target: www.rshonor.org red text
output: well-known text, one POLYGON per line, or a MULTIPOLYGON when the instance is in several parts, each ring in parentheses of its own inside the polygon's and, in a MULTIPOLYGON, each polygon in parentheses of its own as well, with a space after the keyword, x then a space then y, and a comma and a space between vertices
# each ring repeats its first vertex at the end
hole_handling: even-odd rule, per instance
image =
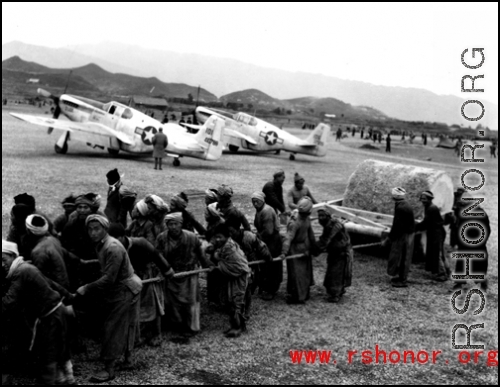
MULTIPOLYGON (((346 360, 349 365, 355 362, 360 362, 367 365, 372 364, 448 364, 453 361, 463 364, 477 364, 481 363, 491 367, 498 367, 498 350, 480 351, 465 351, 457 352, 453 359, 448 359, 444 357, 442 351, 438 350, 429 351, 423 350, 383 350, 377 344, 374 350, 370 349, 362 350, 350 350, 346 355, 346 360)), ((290 350, 290 357, 292 364, 336 364, 338 359, 332 358, 332 351, 320 350, 290 350)))

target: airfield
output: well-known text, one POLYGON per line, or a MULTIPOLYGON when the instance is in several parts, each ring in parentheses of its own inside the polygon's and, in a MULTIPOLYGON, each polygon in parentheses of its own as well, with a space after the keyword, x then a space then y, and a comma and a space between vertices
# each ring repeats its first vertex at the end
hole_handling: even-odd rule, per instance
MULTIPOLYGON (((474 331, 472 339, 486 344, 486 350, 498 348, 498 160, 489 158, 489 143, 484 151, 476 151, 476 157, 484 157, 485 163, 479 167, 486 176, 485 188, 481 192, 485 198, 484 207, 489 215, 493 232, 488 245, 490 257, 489 277, 490 285, 485 311, 479 316, 455 314, 451 308, 452 282, 435 283, 420 265, 413 265, 409 278, 409 288, 392 289, 387 275, 385 259, 365 253, 355 252, 352 286, 339 304, 326 303, 322 284, 326 266, 326 254, 313 259, 315 285, 312 289, 310 302, 303 306, 290 306, 285 303, 286 280, 275 301, 265 302, 256 297, 248 332, 237 340, 228 340, 221 335, 228 323, 226 314, 211 309, 203 301, 201 316, 202 331, 186 346, 170 343, 167 336, 160 348, 141 347, 137 352, 137 370, 121 372, 112 384, 311 384, 419 383, 474 384, 497 383, 498 367, 488 367, 484 356, 475 364, 462 365, 457 360, 458 351, 451 350, 451 329, 456 324, 485 324, 485 329, 474 331), (392 350, 442 350, 441 361, 434 365, 364 365, 358 356, 350 365, 347 360, 347 351, 373 349, 376 344, 388 352, 392 350), (335 365, 291 364, 289 350, 331 350, 335 365)), ((349 177, 359 163, 367 158, 445 170, 458 187, 461 174, 470 166, 461 163, 453 150, 436 148, 437 138, 424 147, 419 137, 411 144, 402 144, 399 136, 393 136, 392 153, 385 154, 385 142, 374 144, 379 150, 360 149, 361 145, 374 143, 350 136, 337 143, 331 134, 326 157, 320 158, 298 155, 296 161, 290 161, 287 153, 263 155, 250 152, 226 153, 217 163, 183 157, 181 167, 172 167, 171 158, 164 159, 164 171, 153 170, 154 159, 124 154, 114 157, 99 149, 92 149, 81 143, 70 141, 68 155, 58 155, 53 150, 59 131, 49 137, 44 130, 14 119, 7 112, 41 114, 40 109, 25 105, 3 107, 2 112, 2 238, 6 237, 14 195, 25 192, 35 196, 38 210, 53 218, 62 212, 60 201, 70 193, 98 192, 106 200, 106 172, 114 168, 125 174, 124 183, 138 192, 139 199, 152 192, 166 199, 183 190, 190 195, 189 207, 199 220, 203 220, 203 190, 225 183, 234 189, 234 202, 253 224, 254 211, 250 198, 253 192, 261 189, 276 169, 284 169, 287 176, 284 186, 284 193, 293 185, 293 173, 300 172, 317 201, 342 198, 349 177)), ((91 345, 88 356, 77 355, 73 358, 78 383, 84 384, 90 373, 98 367, 99 346, 91 345)), ((299 137, 304 139, 311 131, 283 127, 299 137)), ((478 299, 473 297, 470 311, 478 307, 478 299)), ((460 334, 457 339, 463 343, 466 335, 460 334)))

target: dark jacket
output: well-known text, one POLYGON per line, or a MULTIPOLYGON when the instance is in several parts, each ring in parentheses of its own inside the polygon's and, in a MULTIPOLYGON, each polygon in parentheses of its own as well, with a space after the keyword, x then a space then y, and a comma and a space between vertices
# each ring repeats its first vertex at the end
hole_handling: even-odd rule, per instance
POLYGON ((427 231, 427 239, 442 239, 446 236, 446 232, 444 228, 444 220, 442 216, 438 207, 434 204, 430 204, 425 210, 424 220, 420 223, 416 225, 416 231, 427 231))
POLYGON ((10 285, 5 296, 2 297, 2 316, 9 312, 12 309, 20 307, 24 309, 27 318, 32 323, 37 319, 43 317, 56 307, 61 300, 61 295, 51 288, 50 283, 36 267, 26 262, 20 265, 9 280, 10 285))
POLYGON ((271 181, 264 185, 262 190, 266 197, 265 200, 266 204, 267 204, 276 210, 282 213, 286 211, 285 206, 283 195, 283 188, 281 184, 271 181))
POLYGON ((405 234, 410 234, 415 232, 415 223, 414 212, 412 208, 406 200, 401 200, 395 202, 395 209, 392 227, 388 237, 392 241, 396 240, 405 234))
POLYGON ((153 245, 144 238, 128 238, 129 244, 127 250, 131 263, 136 273, 140 276, 147 270, 150 263, 154 263, 163 275, 165 274, 172 268, 168 263, 154 247, 153 245))
POLYGON ((131 213, 134 206, 137 194, 126 187, 122 185, 114 190, 110 188, 108 192, 107 204, 104 210, 104 213, 111 223, 121 223, 126 229, 127 225, 127 213, 131 213))
POLYGON ((67 289, 69 289, 70 284, 69 283, 68 275, 65 263, 65 252, 58 239, 52 236, 46 235, 40 239, 31 254, 31 260, 34 266, 38 268, 43 275, 67 289))
POLYGON ((165 155, 165 150, 168 145, 168 141, 167 137, 164 133, 160 132, 159 132, 152 138, 152 143, 154 147, 153 153, 153 157, 158 158, 163 158, 165 155))

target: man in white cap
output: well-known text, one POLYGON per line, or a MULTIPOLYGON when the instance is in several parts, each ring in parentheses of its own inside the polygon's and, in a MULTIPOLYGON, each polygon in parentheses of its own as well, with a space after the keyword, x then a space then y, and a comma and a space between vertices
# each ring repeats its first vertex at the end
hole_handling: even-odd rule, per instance
POLYGON ((149 209, 147 205, 143 199, 136 203, 133 210, 131 215, 132 221, 126 230, 127 236, 137 238, 144 238, 154 246, 156 242, 156 238, 153 231, 154 226, 151 220, 148 219, 149 209))
POLYGON ((393 277, 391 281, 393 287, 407 287, 407 280, 409 271, 413 256, 414 246, 415 225, 414 212, 412 208, 406 200, 406 192, 404 188, 396 187, 392 189, 392 197, 395 203, 395 209, 392 227, 388 236, 383 242, 383 246, 390 244, 390 249, 387 273, 393 277))
MULTIPOLYGON (((180 278, 173 278, 166 282, 166 315, 170 317, 171 327, 181 335, 173 340, 183 344, 189 343, 189 338, 200 331, 200 297, 199 275, 193 275, 180 278)), ((200 264, 204 267, 211 266, 202 253, 200 240, 195 234, 182 228, 183 216, 181 212, 166 214, 165 219, 167 230, 159 235, 156 242, 156 249, 166 260, 176 273, 195 270, 199 268, 200 264)))
POLYGON ((80 297, 90 297, 95 301, 101 301, 105 312, 101 358, 104 362, 104 370, 96 374, 91 378, 92 382, 102 383, 115 379, 115 364, 124 354, 126 363, 131 364, 136 331, 138 326, 139 317, 140 297, 142 286, 141 280, 135 274, 126 250, 120 242, 108 235, 109 221, 105 216, 94 214, 87 217, 86 224, 89 235, 96 249, 101 268, 102 275, 98 280, 79 288, 76 293, 80 297))
POLYGON ((435 281, 443 282, 448 280, 451 274, 451 270, 446 260, 446 256, 444 252, 444 243, 446 236, 446 231, 444 227, 444 221, 439 209, 433 202, 434 196, 431 191, 423 191, 420 196, 420 200, 425 208, 425 215, 423 221, 416 225, 416 231, 426 231, 427 240, 426 249, 426 270, 432 272, 435 281))
POLYGON ((17 244, 2 240, 2 270, 9 285, 7 292, 2 298, 2 319, 8 319, 9 315, 21 309, 28 323, 32 328, 32 335, 30 351, 34 348, 38 353, 40 377, 44 384, 52 385, 56 384, 58 372, 62 373, 59 379, 63 384, 74 383, 71 363, 67 343, 67 328, 61 295, 52 288, 50 283, 36 267, 26 262, 19 256, 17 244))
MULTIPOLYGON (((277 257, 281 254, 282 246, 282 240, 280 234, 280 223, 275 210, 270 206, 265 203, 265 194, 259 190, 252 195, 252 203, 256 211, 254 225, 260 238, 267 246, 272 257, 277 257)), ((273 299, 278 291, 283 279, 283 261, 278 261, 261 266, 262 271, 259 286, 260 290, 263 294, 261 298, 269 302, 273 299)))

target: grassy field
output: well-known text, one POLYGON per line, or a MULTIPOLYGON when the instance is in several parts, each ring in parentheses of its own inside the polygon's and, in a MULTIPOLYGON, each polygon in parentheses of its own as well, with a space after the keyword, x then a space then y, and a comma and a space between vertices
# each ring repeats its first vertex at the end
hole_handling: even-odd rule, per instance
MULTIPOLYGON (((451 350, 451 328, 458 323, 472 324, 485 323, 485 329, 473 331, 473 341, 486 343, 486 350, 497 350, 498 343, 498 164, 490 160, 487 150, 476 155, 486 157, 486 164, 478 166, 486 175, 484 206, 491 219, 493 234, 489 241, 490 261, 489 275, 490 285, 485 312, 478 316, 471 315, 478 305, 478 298, 472 298, 470 312, 464 315, 454 314, 450 304, 452 283, 435 283, 419 265, 412 266, 409 289, 395 289, 390 286, 385 259, 359 253, 355 255, 353 284, 340 304, 327 304, 322 284, 326 265, 325 255, 314 259, 314 273, 316 284, 312 289, 312 299, 304 306, 290 306, 285 303, 285 281, 276 300, 267 303, 257 299, 248 333, 235 340, 225 339, 222 334, 228 323, 226 316, 202 303, 202 332, 186 347, 164 340, 161 349, 140 348, 137 353, 138 369, 120 374, 113 384, 341 384, 389 383, 498 384, 498 367, 487 367, 484 356, 475 364, 462 365, 457 360, 458 351, 451 350), (443 350, 436 365, 363 365, 358 356, 351 365, 347 361, 347 351, 373 349, 377 344, 386 350, 443 350), (337 364, 291 364, 289 350, 330 350, 337 364)), ((16 120, 6 113, 12 109, 27 112, 29 107, 2 109, 2 237, 6 236, 13 199, 16 194, 26 192, 35 196, 39 210, 53 218, 61 212, 60 201, 70 193, 98 192, 105 198, 107 187, 105 177, 107 171, 115 167, 125 174, 125 183, 139 192, 139 198, 153 192, 166 199, 183 189, 198 192, 223 183, 233 186, 236 203, 251 220, 255 214, 249 198, 253 191, 260 190, 276 169, 283 168, 288 176, 284 189, 291 188, 293 172, 300 172, 318 201, 342 197, 348 178, 359 163, 368 158, 446 170, 458 186, 461 173, 466 169, 455 156, 453 151, 429 146, 401 144, 398 139, 393 141, 393 151, 389 156, 384 152, 385 144, 378 150, 359 149, 366 141, 350 137, 340 143, 330 139, 328 155, 323 159, 299 155, 293 163, 286 155, 256 155, 246 152, 225 155, 216 163, 184 158, 181 167, 175 168, 169 163, 163 171, 153 170, 153 160, 124 154, 115 159, 103 151, 92 149, 83 144, 70 142, 68 155, 56 155, 53 148, 58 132, 48 137, 45 131, 16 120)), ((79 382, 84 384, 91 372, 97 368, 98 349, 97 344, 87 355, 74 358, 79 382)), ((193 195, 189 206, 200 220, 203 215, 203 196, 193 195)), ((310 132, 290 128, 291 133, 304 137, 310 132)), ((41 110, 32 107, 31 113, 40 114, 41 110)))

